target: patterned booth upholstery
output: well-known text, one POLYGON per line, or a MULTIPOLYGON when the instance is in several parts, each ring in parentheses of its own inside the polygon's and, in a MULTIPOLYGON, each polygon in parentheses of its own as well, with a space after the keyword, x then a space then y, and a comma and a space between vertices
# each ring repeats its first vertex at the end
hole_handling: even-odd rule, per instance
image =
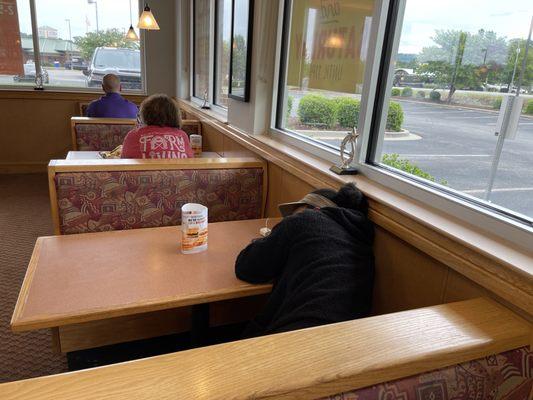
MULTIPOLYGON (((71 124, 73 149, 80 151, 109 151, 122 144, 127 133, 131 130, 135 128, 137 123, 135 119, 88 118, 86 117, 71 117, 71 124)), ((196 120, 182 120, 182 129, 189 134, 201 134, 201 123, 196 120)))
POLYGON ((122 144, 126 134, 136 126, 136 119, 89 118, 85 117, 71 117, 71 126, 73 149, 80 151, 109 151, 122 144))
POLYGON ((135 160, 103 160, 97 164, 87 161, 85 166, 82 161, 54 160, 49 164, 50 194, 56 234, 68 234, 175 225, 181 224, 181 208, 184 203, 194 202, 204 204, 209 208, 209 222, 261 218, 264 211, 266 167, 263 162, 252 158, 238 159, 135 160))
POLYGON ((533 400, 533 353, 528 348, 524 347, 464 363, 410 377, 405 378, 331 396, 322 400, 487 400, 533 400))

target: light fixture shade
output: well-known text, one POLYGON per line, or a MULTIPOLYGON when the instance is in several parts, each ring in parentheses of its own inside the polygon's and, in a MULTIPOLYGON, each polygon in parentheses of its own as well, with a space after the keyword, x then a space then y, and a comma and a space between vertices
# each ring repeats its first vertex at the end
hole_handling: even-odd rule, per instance
POLYGON ((139 40, 138 36, 135 31, 132 25, 130 25, 130 27, 128 31, 125 36, 126 40, 133 41, 137 41, 139 40))
POLYGON ((140 29, 151 30, 158 30, 160 29, 158 24, 148 5, 149 4, 146 4, 142 13, 139 19, 138 25, 136 26, 140 29))

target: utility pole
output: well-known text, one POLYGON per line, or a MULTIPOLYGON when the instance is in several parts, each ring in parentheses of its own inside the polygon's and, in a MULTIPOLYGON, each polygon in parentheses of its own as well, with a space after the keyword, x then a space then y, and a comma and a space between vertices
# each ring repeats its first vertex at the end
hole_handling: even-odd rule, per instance
POLYGON ((456 90, 455 84, 459 67, 462 63, 466 42, 467 36, 467 32, 460 32, 459 36, 457 54, 456 53, 454 72, 453 71, 452 79, 450 84, 450 88, 447 100, 447 103, 450 104, 454 93, 456 90))
POLYGON ((99 30, 99 26, 98 11, 97 0, 87 0, 88 4, 93 4, 95 5, 96 21, 96 31, 98 34, 99 30))
POLYGON ((69 69, 73 70, 72 61, 72 42, 71 27, 71 23, 70 19, 65 19, 66 22, 68 22, 69 35, 68 52, 70 63, 70 67, 69 69))
POLYGON ((518 46, 516 50, 516 56, 515 60, 514 67, 511 80, 508 87, 508 92, 511 92, 514 84, 514 80, 516 72, 519 55, 521 50, 520 48, 520 44, 518 41, 518 46))
MULTIPOLYGON (((508 126, 510 125, 510 121, 509 121, 512 110, 508 107, 504 116, 501 133, 497 132, 498 138, 495 151, 492 162, 492 164, 487 187, 485 194, 485 200, 490 201, 491 196, 494 184, 505 139, 508 134, 508 126)), ((533 16, 531 20, 528 38, 525 45, 525 52, 517 87, 516 96, 517 102, 521 92, 520 91, 527 63, 527 58, 533 30, 533 16)), ((519 51, 517 51, 517 57, 515 61, 515 72, 516 68, 519 51)), ((513 76, 512 82, 514 79, 514 71, 513 76)))
POLYGON ((488 47, 486 48, 484 48, 481 50, 484 54, 483 63, 483 67, 484 67, 486 71, 485 82, 485 89, 489 81, 488 80, 489 70, 486 64, 486 62, 488 51, 488 47))

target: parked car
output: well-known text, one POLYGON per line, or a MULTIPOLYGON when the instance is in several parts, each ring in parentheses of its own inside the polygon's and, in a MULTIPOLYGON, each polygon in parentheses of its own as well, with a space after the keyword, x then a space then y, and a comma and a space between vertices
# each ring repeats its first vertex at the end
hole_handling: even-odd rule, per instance
POLYGON ((72 60, 67 60, 64 64, 65 69, 80 70, 87 70, 88 66, 87 62, 81 58, 77 57, 73 57, 72 60))
MULTIPOLYGON (((36 68, 34 63, 27 63, 23 65, 24 71, 24 75, 17 75, 12 78, 16 82, 34 82, 36 77, 36 68)), ((41 73, 44 85, 49 83, 49 76, 47 71, 41 67, 41 73)))
POLYGON ((96 48, 88 68, 84 73, 87 77, 87 87, 100 87, 102 83, 103 78, 106 74, 113 73, 119 77, 123 88, 128 89, 141 89, 140 51, 131 49, 121 48, 100 47, 96 48))

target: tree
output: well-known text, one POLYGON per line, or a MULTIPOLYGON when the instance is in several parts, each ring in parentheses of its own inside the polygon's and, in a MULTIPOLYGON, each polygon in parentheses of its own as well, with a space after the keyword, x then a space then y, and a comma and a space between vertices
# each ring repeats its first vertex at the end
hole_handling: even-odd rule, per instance
MULTIPOLYGON (((509 41, 508 52, 506 58, 506 63, 502 73, 502 83, 510 84, 515 63, 517 63, 516 74, 515 73, 514 85, 517 85, 522 67, 522 65, 525 55, 526 39, 513 39, 509 41), (517 61, 517 49, 520 48, 520 50, 517 61)), ((533 49, 530 47, 528 54, 528 58, 526 62, 526 69, 524 73, 522 84, 523 88, 533 84, 533 49)))
MULTIPOLYGON (((488 65, 497 64, 502 65, 506 62, 508 50, 508 46, 506 38, 502 36, 497 36, 496 32, 481 30, 474 34, 468 33, 464 49, 463 64, 482 65, 488 65)), ((457 52, 461 31, 455 30, 436 30, 435 35, 431 38, 435 44, 434 46, 424 47, 421 52, 417 57, 419 62, 437 61, 446 61, 450 63, 454 62, 457 52)))
POLYGON ((234 37, 233 51, 232 58, 232 85, 235 87, 244 87, 246 74, 247 52, 246 43, 244 38, 241 34, 234 37))
POLYGON ((94 51, 97 47, 114 47, 119 48, 140 49, 139 42, 127 40, 124 33, 123 33, 117 29, 109 29, 105 31, 93 32, 89 32, 84 36, 80 37, 80 36, 74 38, 74 42, 80 49, 82 56, 85 60, 89 60, 92 58, 94 51))
POLYGON ((508 45, 505 37, 501 37, 492 31, 480 30, 475 34, 454 30, 436 30, 432 40, 436 42, 434 46, 424 47, 418 58, 421 64, 417 69, 417 73, 428 78, 441 85, 450 89, 447 101, 450 102, 456 89, 480 90, 485 83, 492 82, 499 83, 501 79, 501 71, 506 59, 508 51, 508 45))

